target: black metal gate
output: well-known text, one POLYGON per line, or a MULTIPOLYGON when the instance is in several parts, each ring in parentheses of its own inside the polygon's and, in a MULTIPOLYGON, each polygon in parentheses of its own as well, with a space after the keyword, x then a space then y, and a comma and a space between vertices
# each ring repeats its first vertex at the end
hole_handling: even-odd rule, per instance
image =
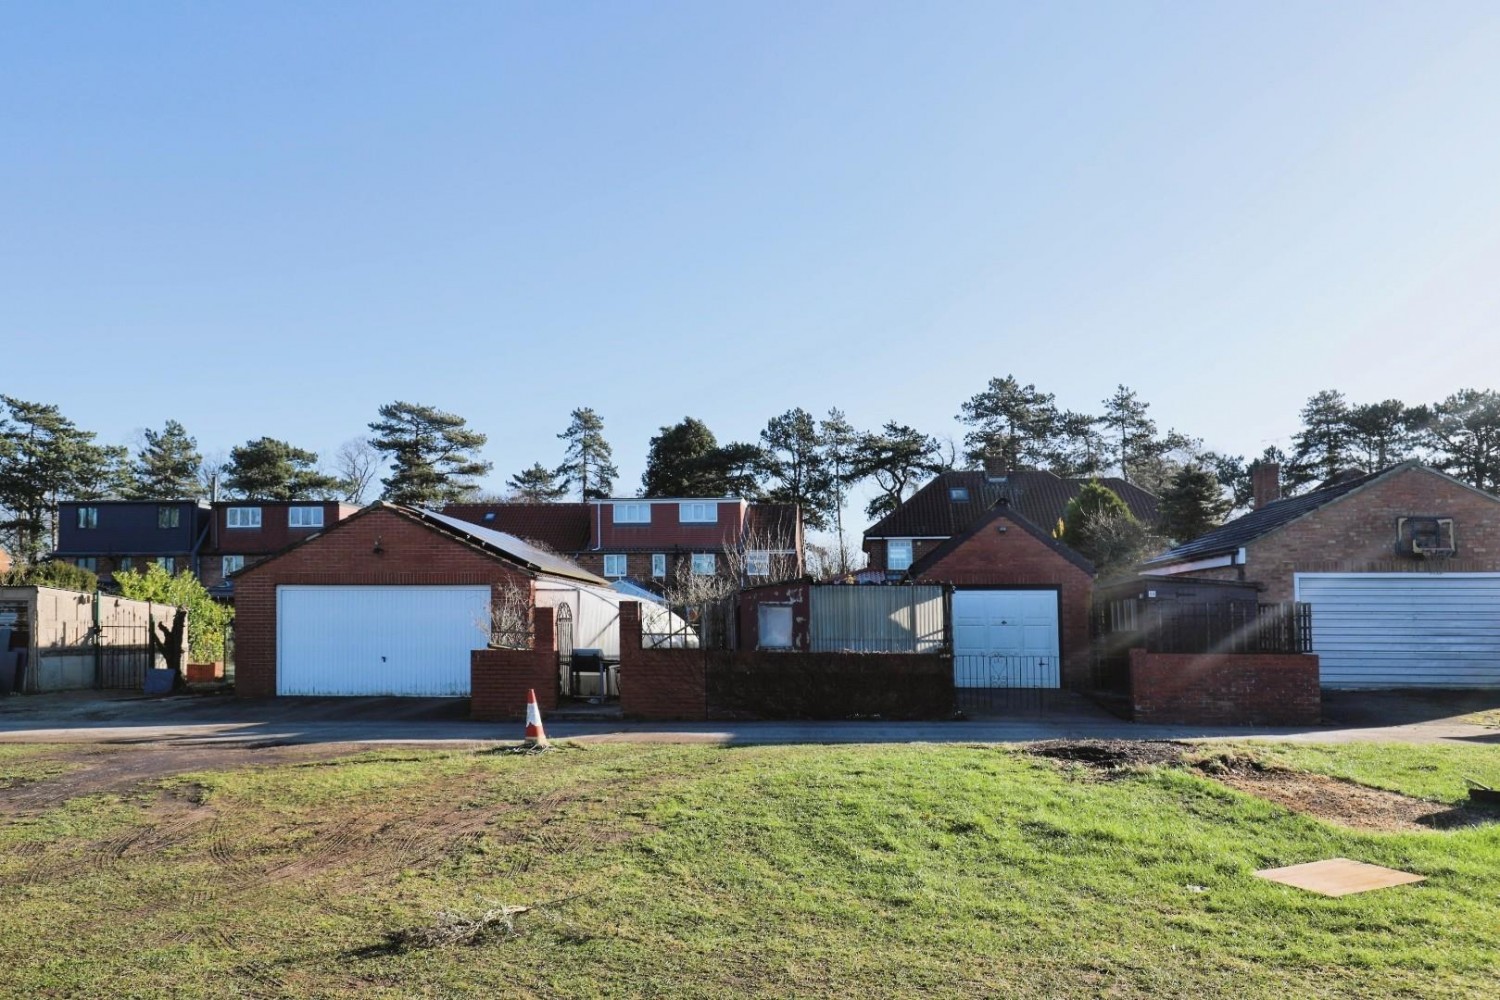
POLYGON ((147 671, 153 661, 149 627, 142 625, 101 625, 98 632, 97 659, 97 686, 104 689, 143 690, 147 671))
POLYGON ((1040 715, 1058 699, 1059 657, 1051 656, 968 653, 953 656, 955 695, 958 709, 968 716, 1010 715, 1040 715))

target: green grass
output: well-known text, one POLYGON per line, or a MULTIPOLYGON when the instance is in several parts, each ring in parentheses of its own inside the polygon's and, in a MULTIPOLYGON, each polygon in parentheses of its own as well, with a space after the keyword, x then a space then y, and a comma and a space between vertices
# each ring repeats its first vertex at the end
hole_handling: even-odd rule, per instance
MULTIPOLYGON (((1183 770, 1149 770, 1110 781, 1003 749, 980 747, 698 747, 597 745, 534 756, 393 750, 334 761, 182 776, 127 797, 93 796, 0 827, 0 993, 21 996, 888 996, 1147 997, 1481 996, 1500 992, 1500 832, 1493 827, 1417 834, 1360 834, 1296 815, 1183 770), (1341 855, 1427 874, 1424 884, 1329 900, 1251 877, 1254 869, 1341 855), (440 909, 481 910, 487 904, 544 904, 518 919, 519 936, 472 948, 395 952, 379 948, 386 932, 429 922, 440 909)), ((1455 799, 1452 777, 1494 764, 1465 748, 1255 746, 1254 751, 1290 764, 1431 798, 1455 799)))
POLYGON ((1459 721, 1496 728, 1500 728, 1500 708, 1478 712, 1462 717, 1459 721))
POLYGON ((1464 779, 1469 778, 1500 789, 1500 747, 1476 745, 1400 745, 1367 743, 1330 746, 1283 744, 1255 748, 1257 753, 1267 761, 1302 770, 1324 774, 1437 802, 1456 803, 1466 800, 1468 787, 1464 779))

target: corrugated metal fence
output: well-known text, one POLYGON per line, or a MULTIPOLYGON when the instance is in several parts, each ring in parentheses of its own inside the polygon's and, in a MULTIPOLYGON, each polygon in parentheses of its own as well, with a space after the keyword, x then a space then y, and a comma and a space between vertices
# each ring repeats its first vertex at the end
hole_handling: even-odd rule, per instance
POLYGON ((947 649, 946 606, 944 587, 937 585, 905 585, 901 586, 815 586, 811 587, 809 633, 811 652, 852 651, 856 652, 937 653, 947 649))

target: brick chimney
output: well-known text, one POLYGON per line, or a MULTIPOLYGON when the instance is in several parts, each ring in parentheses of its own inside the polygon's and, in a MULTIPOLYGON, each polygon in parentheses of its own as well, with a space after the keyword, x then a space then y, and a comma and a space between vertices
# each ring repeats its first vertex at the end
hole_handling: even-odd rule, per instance
POLYGON ((1281 498, 1280 467, 1278 463, 1259 463, 1251 469, 1253 502, 1253 509, 1259 510, 1281 498))
POLYGON ((984 456, 983 465, 988 481, 1000 481, 1006 479, 1010 470, 1007 461, 1001 456, 984 456))

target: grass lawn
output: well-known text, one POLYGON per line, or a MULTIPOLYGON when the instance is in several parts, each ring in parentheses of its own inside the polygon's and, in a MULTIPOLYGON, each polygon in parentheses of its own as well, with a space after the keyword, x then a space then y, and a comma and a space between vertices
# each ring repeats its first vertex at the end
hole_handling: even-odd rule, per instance
MULTIPOLYGON (((535 755, 399 750, 176 775, 115 794, 87 795, 8 815, 0 798, 0 994, 19 996, 974 996, 1474 997, 1500 993, 1500 826, 1398 834, 1352 832, 1234 791, 1187 768, 1148 768, 1113 779, 1010 749, 954 746, 726 748, 598 744, 535 755), (1426 874, 1421 884, 1331 900, 1253 878, 1252 870, 1338 855, 1426 874), (497 905, 530 905, 510 935, 476 946, 401 950, 385 946, 389 932, 432 923, 441 910, 475 912, 497 905)), ((1500 753, 1480 747, 1257 746, 1251 751, 1283 764, 1450 803, 1462 799, 1464 774, 1500 786, 1500 753)), ((79 781, 79 771, 56 771, 60 749, 0 747, 0 778, 79 781)))

